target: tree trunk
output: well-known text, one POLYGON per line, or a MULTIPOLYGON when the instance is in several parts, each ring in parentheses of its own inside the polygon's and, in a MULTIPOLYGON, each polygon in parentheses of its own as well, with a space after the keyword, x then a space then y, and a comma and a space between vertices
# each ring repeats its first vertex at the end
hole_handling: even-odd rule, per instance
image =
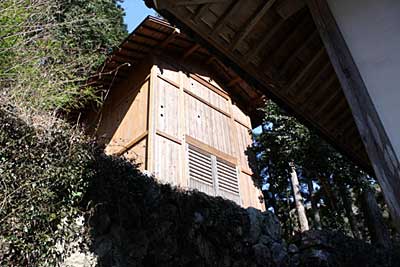
POLYGON ((335 211, 337 210, 337 200, 334 194, 331 189, 332 187, 332 185, 331 185, 326 177, 322 175, 321 175, 317 177, 320 181, 322 185, 322 190, 323 190, 326 197, 327 197, 328 203, 332 210, 335 211))
POLYGON ((304 207, 303 200, 300 190, 300 186, 295 168, 292 163, 291 165, 290 163, 291 173, 291 180, 295 204, 299 219, 300 229, 301 233, 309 230, 309 226, 304 207))
POLYGON ((343 203, 345 210, 347 218, 348 218, 352 233, 353 233, 353 237, 358 239, 362 239, 360 232, 357 225, 357 221, 354 215, 352 207, 352 201, 349 195, 349 193, 345 185, 342 181, 339 181, 340 194, 343 201, 343 203))
POLYGON ((315 198, 313 182, 311 178, 309 178, 308 181, 308 188, 310 196, 310 201, 311 201, 313 217, 314 225, 315 229, 320 230, 322 229, 321 221, 320 217, 319 210, 316 199, 315 198))
POLYGON ((368 183, 364 176, 362 179, 364 185, 362 189, 363 210, 365 215, 365 219, 368 229, 370 233, 372 242, 385 248, 389 248, 392 246, 388 229, 384 222, 381 212, 375 197, 374 191, 368 183))

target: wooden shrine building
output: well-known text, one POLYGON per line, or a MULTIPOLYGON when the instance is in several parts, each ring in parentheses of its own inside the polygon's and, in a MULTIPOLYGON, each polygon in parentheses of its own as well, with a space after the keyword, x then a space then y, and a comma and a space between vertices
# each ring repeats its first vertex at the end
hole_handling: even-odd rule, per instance
POLYGON ((399 121, 400 109, 400 52, 400 0, 394 0, 241 0, 145 0, 146 4, 194 38, 237 73, 244 80, 278 103, 318 132, 323 137, 365 170, 376 176, 382 188, 386 202, 397 225, 400 230, 400 125, 399 121))
POLYGON ((206 50, 163 20, 155 17, 147 17, 106 61, 98 77, 93 82, 106 90, 106 99, 100 111, 91 112, 85 120, 95 127, 98 140, 106 145, 106 152, 110 154, 122 155, 139 163, 142 170, 149 172, 162 182, 190 189, 195 189, 214 196, 220 196, 233 201, 244 207, 251 206, 260 209, 264 209, 261 192, 254 184, 246 153, 248 147, 252 142, 251 135, 252 123, 250 117, 257 118, 257 107, 262 106, 262 94, 250 86, 206 50))

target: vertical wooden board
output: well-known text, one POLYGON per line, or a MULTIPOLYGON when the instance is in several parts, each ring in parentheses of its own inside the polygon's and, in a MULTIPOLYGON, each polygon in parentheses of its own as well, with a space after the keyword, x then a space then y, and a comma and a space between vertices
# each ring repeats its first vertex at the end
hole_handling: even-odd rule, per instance
POLYGON ((227 93, 223 88, 223 87, 219 85, 216 81, 211 78, 210 79, 210 75, 206 75, 196 74, 204 80, 208 82, 211 85, 215 87, 224 93, 226 93, 227 95, 227 93))
POLYGON ((156 103, 156 129, 168 134, 174 137, 179 138, 179 104, 179 89, 167 82, 159 78, 158 79, 157 90, 155 91, 156 103))
POLYGON ((230 118, 218 111, 201 102, 188 94, 185 94, 185 105, 186 127, 186 133, 190 136, 227 154, 233 155, 234 149, 232 139, 230 132, 232 130, 230 126, 230 118))
POLYGON ((106 148, 106 153, 116 153, 127 144, 142 134, 147 130, 147 116, 148 94, 149 81, 145 81, 139 89, 131 93, 124 98, 115 103, 113 103, 103 116, 107 116, 106 122, 104 125, 112 132, 112 137, 106 148))
POLYGON ((250 167, 248 162, 248 158, 246 154, 246 152, 249 146, 251 146, 252 142, 252 138, 249 132, 249 129, 237 122, 235 122, 235 126, 237 134, 239 151, 238 150, 239 155, 238 155, 240 162, 241 167, 249 171, 250 171, 250 167))
POLYGON ((179 71, 175 68, 167 64, 162 62, 158 62, 157 66, 158 66, 156 74, 158 75, 176 83, 179 83, 180 80, 179 75, 179 71))
POLYGON ((250 199, 250 192, 248 176, 247 178, 245 173, 240 172, 239 182, 240 188, 241 201, 241 205, 245 208, 249 207, 251 206, 250 199))
MULTIPOLYGON (((148 96, 149 100, 148 101, 148 117, 147 115, 148 123, 148 133, 147 150, 146 159, 147 167, 146 165, 147 170, 151 173, 155 173, 155 148, 156 136, 155 123, 156 117, 155 110, 157 105, 156 101, 155 92, 156 91, 158 78, 157 77, 157 65, 152 65, 150 73, 150 82, 148 96)), ((153 58, 150 59, 154 62, 156 60, 153 58)))
POLYGON ((241 172, 240 177, 241 196, 242 204, 243 208, 252 207, 259 209, 263 211, 265 210, 265 207, 263 203, 260 203, 259 198, 262 194, 261 190, 259 189, 255 186, 251 176, 245 173, 241 172))
POLYGON ((125 152, 123 155, 126 159, 131 160, 135 163, 139 165, 139 169, 143 172, 146 168, 146 154, 147 142, 147 138, 145 137, 139 142, 134 146, 125 152))
MULTIPOLYGON (((207 102, 223 111, 228 113, 229 111, 229 104, 228 99, 223 97, 206 86, 196 80, 192 78, 188 78, 186 81, 185 89, 189 90, 191 92, 197 96, 201 98, 207 102)), ((211 84, 208 86, 212 86, 211 84)))
MULTIPOLYGON (((131 99, 133 93, 137 91, 149 79, 150 65, 148 61, 143 61, 142 63, 129 72, 129 77, 122 82, 113 87, 106 99, 100 113, 93 117, 89 124, 93 127, 99 143, 107 145, 111 140, 122 120, 125 116, 120 116, 125 114, 130 105, 125 105, 125 112, 123 112, 123 108, 119 106, 119 112, 116 113, 115 106, 124 100, 131 99), (120 117, 116 116, 119 114, 120 117)), ((118 149, 113 149, 109 148, 110 152, 106 153, 112 153, 118 149)))
POLYGON ((229 145, 231 142, 229 134, 229 127, 227 127, 227 121, 228 121, 227 117, 223 115, 220 113, 216 113, 218 118, 218 123, 216 126, 216 132, 220 134, 222 138, 221 142, 219 143, 218 147, 220 150, 229 154, 229 145))
POLYGON ((187 147, 185 144, 186 140, 185 139, 185 108, 184 97, 183 80, 183 76, 184 76, 182 71, 179 71, 179 88, 178 97, 179 119, 179 136, 181 141, 182 139, 182 144, 180 148, 181 164, 181 174, 180 178, 179 185, 186 188, 188 186, 189 182, 188 176, 186 174, 187 168, 186 164, 185 164, 188 159, 187 158, 187 147))
POLYGON ((167 139, 161 136, 157 135, 155 137, 155 155, 154 159, 155 163, 155 175, 161 182, 165 183, 169 183, 173 185, 178 185, 180 180, 181 174, 181 168, 180 164, 182 164, 180 149, 181 149, 181 145, 167 139))
POLYGON ((252 128, 251 123, 250 117, 245 114, 237 105, 233 104, 232 107, 232 111, 234 119, 240 122, 244 125, 248 127, 248 128, 252 128))

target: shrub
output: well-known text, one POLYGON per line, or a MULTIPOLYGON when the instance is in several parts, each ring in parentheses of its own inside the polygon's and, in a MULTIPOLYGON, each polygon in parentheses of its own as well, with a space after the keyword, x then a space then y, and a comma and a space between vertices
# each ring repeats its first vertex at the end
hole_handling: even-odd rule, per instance
POLYGON ((33 120, 27 122, 15 116, 18 111, 10 106, 0 105, 0 259, 0 266, 54 266, 61 256, 61 252, 56 245, 65 242, 69 243, 76 239, 78 232, 73 228, 75 218, 79 215, 79 204, 88 184, 88 180, 92 178, 94 174, 91 167, 93 160, 93 145, 78 131, 58 120, 53 119, 46 125, 39 127, 32 127, 33 120))

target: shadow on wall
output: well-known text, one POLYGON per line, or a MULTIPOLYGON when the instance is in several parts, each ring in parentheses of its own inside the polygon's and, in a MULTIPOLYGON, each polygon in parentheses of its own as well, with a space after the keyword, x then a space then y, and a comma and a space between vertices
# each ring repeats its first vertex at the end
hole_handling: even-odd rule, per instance
POLYGON ((271 213, 262 213, 254 208, 244 209, 232 202, 218 197, 212 197, 196 191, 185 191, 165 185, 158 184, 155 180, 142 174, 131 164, 120 159, 100 155, 96 162, 96 169, 100 175, 91 185, 86 200, 90 208, 87 214, 88 233, 91 240, 91 250, 98 256, 99 266, 286 266, 289 262, 286 245, 282 242, 279 223, 271 213))
POLYGON ((310 231, 299 236, 288 245, 282 238, 279 222, 271 212, 261 212, 253 208, 244 209, 232 202, 218 197, 212 197, 196 191, 186 191, 158 183, 151 177, 146 176, 138 171, 137 167, 119 158, 114 158, 99 154, 96 161, 97 178, 93 180, 86 198, 89 207, 86 218, 90 249, 97 257, 98 266, 267 266, 392 266, 390 252, 377 249, 369 244, 345 236, 337 232, 317 231, 310 231))

